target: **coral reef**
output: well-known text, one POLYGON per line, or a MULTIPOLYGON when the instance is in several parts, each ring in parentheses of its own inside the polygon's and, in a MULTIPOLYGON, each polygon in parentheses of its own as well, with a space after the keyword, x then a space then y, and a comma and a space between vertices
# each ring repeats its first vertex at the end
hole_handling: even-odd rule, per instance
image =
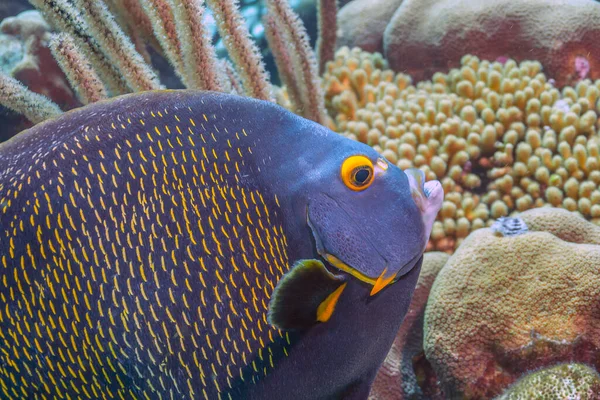
POLYGON ((6 18, 0 25, 0 32, 18 41, 22 49, 21 59, 11 65, 11 70, 7 72, 34 92, 46 96, 65 109, 69 109, 80 105, 69 85, 65 76, 53 57, 48 47, 48 43, 50 39, 50 27, 37 11, 30 10, 22 13, 15 17, 6 18))
POLYGON ((504 394, 494 400, 518 400, 541 399, 565 399, 596 400, 600 399, 600 375, 594 369, 582 364, 563 364, 533 372, 529 374, 510 387, 504 394))
POLYGON ((584 220, 580 216, 559 208, 541 208, 523 212, 520 216, 528 226, 528 233, 512 236, 504 236, 489 229, 481 229, 471 234, 442 268, 432 287, 424 318, 424 347, 426 358, 431 364, 446 396, 468 398, 490 398, 497 395, 528 371, 566 361, 582 362, 598 368, 600 341, 600 315, 597 305, 600 300, 600 228, 584 220), (552 233, 542 230, 552 225, 552 233))
MULTIPOLYGON (((423 392, 423 388, 418 384, 413 363, 414 358, 423 360, 423 321, 425 309, 430 290, 437 275, 449 258, 448 254, 441 252, 429 252, 424 254, 420 276, 407 314, 387 357, 377 375, 369 396, 369 400, 386 400, 412 398, 423 396, 430 398, 439 393, 423 392)), ((427 389, 435 388, 434 382, 428 382, 427 389)))
POLYGON ((408 71, 417 79, 431 75, 433 70, 442 70, 458 65, 463 54, 473 54, 482 58, 494 60, 499 57, 508 57, 520 61, 533 59, 540 61, 549 75, 555 78, 559 86, 573 84, 582 78, 576 70, 576 58, 581 57, 588 62, 590 67, 588 76, 591 80, 600 78, 600 29, 596 22, 600 17, 600 4, 587 0, 500 0, 492 2, 482 2, 478 0, 405 0, 386 28, 384 39, 385 54, 393 70, 408 71), (423 65, 433 66, 424 70, 423 65))
POLYGON ((338 43, 340 47, 358 47, 366 51, 383 53, 383 38, 386 27, 394 14, 398 8, 405 0, 352 0, 339 10, 338 17, 339 32, 338 37, 338 43))
POLYGON ((484 59, 512 58, 517 61, 532 60, 540 61, 548 75, 554 77, 560 86, 574 84, 583 78, 600 79, 600 30, 596 22, 600 17, 600 4, 589 0, 564 1, 560 0, 505 0, 490 2, 474 0, 378 0, 376 7, 371 0, 354 0, 341 9, 339 15, 342 37, 339 44, 351 47, 358 46, 365 50, 383 52, 393 70, 410 74, 417 81, 430 78, 434 72, 445 71, 449 68, 458 66, 463 54, 472 54, 484 59))
MULTIPOLYGON (((4 19, 0 24, 0 71, 19 80, 32 91, 50 98, 66 110, 80 105, 69 85, 65 76, 57 64, 47 46, 50 39, 50 28, 37 11, 25 11, 18 15, 4 19)), ((0 142, 10 137, 15 133, 31 125, 22 118, 7 111, 1 111, 0 116, 0 142)), ((15 10, 23 8, 20 4, 15 10)))
POLYGON ((408 75, 394 73, 380 54, 341 48, 323 76, 326 104, 329 114, 335 118, 335 129, 344 135, 369 144, 401 168, 418 167, 425 172, 428 180, 437 179, 442 182, 446 194, 444 204, 433 230, 430 249, 453 251, 472 230, 492 225, 494 219, 547 204, 578 212, 596 224, 600 223, 600 141, 597 118, 599 108, 600 82, 582 81, 574 87, 556 88, 552 80, 547 78, 539 62, 507 60, 503 63, 483 61, 473 56, 463 56, 460 69, 452 69, 446 74, 436 73, 432 80, 414 84, 408 75))
MULTIPOLYGON (((4 73, 16 78, 31 90, 49 97, 65 110, 104 98, 139 90, 149 90, 163 87, 176 88, 200 88, 249 94, 254 97, 272 99, 268 73, 265 72, 261 53, 272 63, 261 19, 267 11, 263 4, 255 0, 235 1, 231 0, 212 2, 212 9, 204 13, 203 1, 191 0, 126 0, 83 1, 57 0, 31 0, 32 4, 42 12, 46 22, 36 13, 25 13, 17 18, 8 18, 3 24, 5 34, 0 35, 0 67, 4 73), (62 35, 54 40, 53 53, 60 63, 60 68, 50 53, 51 28, 62 35), (40 65, 44 65, 44 73, 40 74, 40 65), (229 56, 234 61, 233 65, 227 60, 229 56), (254 40, 260 45, 260 49, 254 45, 254 40), (211 42, 215 42, 214 52, 211 42)), ((324 35, 335 36, 335 24, 328 23, 336 16, 336 2, 324 0, 319 9, 319 19, 315 13, 315 3, 311 0, 296 0, 289 3, 276 0, 270 0, 269 4, 283 4, 290 16, 281 26, 286 29, 289 22, 297 18, 291 7, 298 11, 303 19, 309 21, 309 31, 314 32, 317 19, 322 22, 320 31, 324 35)), ((301 87, 307 76, 312 73, 308 95, 300 99, 310 104, 300 104, 296 111, 304 116, 304 110, 311 110, 307 118, 324 120, 324 114, 316 69, 297 68, 292 72, 305 75, 295 77, 301 87)), ((316 60, 310 47, 299 49, 288 46, 286 52, 304 54, 304 65, 315 64, 316 60)), ((326 39, 319 46, 322 64, 328 61, 333 53, 335 44, 326 39)), ((4 124, 0 137, 6 138, 18 131, 12 124, 4 124)), ((14 110, 9 100, 2 105, 14 110)), ((296 26, 304 28, 299 18, 296 26)), ((271 69, 270 74, 278 78, 276 72, 271 69)), ((313 35, 313 44, 318 35, 313 35)), ((0 115, 6 112, 2 107, 0 115)))

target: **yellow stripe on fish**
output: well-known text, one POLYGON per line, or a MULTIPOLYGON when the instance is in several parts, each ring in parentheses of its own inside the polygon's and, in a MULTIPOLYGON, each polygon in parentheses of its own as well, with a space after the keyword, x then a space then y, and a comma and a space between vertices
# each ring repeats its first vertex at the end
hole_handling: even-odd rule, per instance
POLYGON ((23 397, 27 392, 52 393, 51 387, 91 398, 127 396, 130 391, 141 397, 155 398, 159 393, 196 398, 202 394, 192 389, 199 378, 208 385, 205 394, 231 388, 236 380, 255 380, 267 373, 273 356, 269 346, 285 336, 266 322, 267 306, 276 282, 289 268, 287 248, 274 196, 241 186, 236 169, 243 168, 251 147, 239 142, 244 133, 220 128, 214 116, 202 115, 198 121, 191 109, 142 111, 139 120, 117 114, 98 124, 81 126, 77 135, 53 148, 43 162, 33 158, 28 169, 6 170, 0 189, 2 220, 2 243, 8 243, 7 252, 2 251, 0 331, 2 358, 6 367, 0 369, 0 391, 7 397, 23 397), (113 163, 105 161, 110 153, 97 144, 128 137, 115 145, 113 163), (262 359, 255 369, 243 369, 250 358, 261 349, 262 359), (207 141, 227 143, 227 149, 217 150, 206 145, 207 141), (151 387, 142 384, 149 377, 156 381, 151 387), (86 396, 80 381, 91 385, 86 396), (201 169, 189 161, 201 160, 201 169), (214 360, 203 367, 199 360, 214 360), (194 362, 184 361, 191 352, 194 362), (143 346, 144 337, 152 338, 143 346))
POLYGON ((25 131, 0 146, 0 397, 10 399, 49 398, 85 398, 194 399, 335 398, 366 393, 406 311, 419 271, 422 254, 441 196, 432 184, 394 167, 368 147, 341 137, 323 127, 296 116, 271 103, 231 95, 194 91, 156 91, 120 97, 72 111, 25 131), (412 196, 418 192, 418 207, 412 196))

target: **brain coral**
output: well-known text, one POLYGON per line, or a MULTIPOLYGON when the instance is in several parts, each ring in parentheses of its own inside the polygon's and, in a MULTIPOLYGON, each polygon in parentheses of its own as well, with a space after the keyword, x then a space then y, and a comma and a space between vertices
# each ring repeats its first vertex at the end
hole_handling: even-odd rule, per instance
POLYGON ((342 7, 338 13, 338 23, 337 46, 359 47, 364 50, 371 52, 383 52, 383 35, 387 25, 397 9, 404 0, 355 0, 349 2, 346 6, 342 7))
POLYGON ((447 396, 475 399, 488 398, 500 394, 502 390, 528 371, 566 361, 582 362, 600 369, 600 233, 600 228, 565 210, 540 208, 521 213, 524 222, 530 221, 529 232, 515 236, 500 236, 491 229, 482 229, 472 233, 443 267, 433 284, 424 319, 424 350, 447 396), (552 233, 540 229, 553 225, 552 233), (581 228, 579 232, 574 232, 577 225, 581 228))
POLYGON ((335 129, 346 136, 369 144, 401 168, 417 167, 425 171, 427 178, 441 180, 446 194, 444 205, 434 226, 430 248, 451 252, 473 230, 491 225, 493 219, 547 204, 578 212, 587 219, 600 225, 600 141, 597 118, 600 107, 600 81, 581 80, 576 87, 566 87, 560 90, 543 74, 540 62, 525 61, 519 64, 510 59, 503 63, 483 61, 473 56, 463 56, 460 69, 452 69, 446 74, 436 73, 431 80, 414 85, 408 75, 394 73, 380 54, 341 48, 323 76, 328 112, 334 117, 335 129))
POLYGON ((600 399, 600 375, 594 369, 582 364, 563 364, 530 373, 513 385, 502 395, 494 400, 509 400, 550 399, 563 399, 596 400, 600 399))
POLYGON ((430 290, 437 275, 449 258, 448 254, 441 252, 426 252, 424 256, 420 276, 414 292, 410 307, 404 321, 388 355, 377 375, 369 396, 369 400, 397 400, 418 397, 425 395, 430 398, 436 393, 424 393, 418 384, 413 364, 415 358, 422 359, 423 349, 422 343, 423 339, 423 320, 425 308, 430 290))
POLYGON ((540 61, 546 71, 562 85, 572 83, 586 76, 592 79, 600 78, 600 28, 597 23, 600 18, 600 4, 590 0, 499 0, 495 1, 465 0, 378 0, 375 6, 371 0, 354 0, 340 10, 339 15, 341 33, 340 44, 360 47, 366 51, 383 51, 393 70, 410 73, 417 80, 428 78, 434 72, 457 66, 464 54, 474 54, 481 58, 494 60, 500 57, 508 57, 519 61, 535 59, 540 61))

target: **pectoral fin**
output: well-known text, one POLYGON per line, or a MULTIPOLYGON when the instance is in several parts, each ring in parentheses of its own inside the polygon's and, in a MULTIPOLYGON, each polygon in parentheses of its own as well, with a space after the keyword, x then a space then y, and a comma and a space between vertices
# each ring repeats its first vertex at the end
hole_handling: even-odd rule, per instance
POLYGON ((329 272, 321 261, 310 259, 296 262, 289 272, 281 278, 272 295, 269 305, 268 319, 269 323, 282 330, 301 329, 306 329, 319 322, 326 322, 330 318, 341 295, 346 286, 344 279, 336 276, 329 272))

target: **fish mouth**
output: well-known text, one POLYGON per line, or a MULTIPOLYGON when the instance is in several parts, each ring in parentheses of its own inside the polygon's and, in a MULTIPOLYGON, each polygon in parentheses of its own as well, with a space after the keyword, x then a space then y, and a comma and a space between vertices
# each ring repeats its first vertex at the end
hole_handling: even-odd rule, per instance
POLYGON ((332 266, 341 271, 353 276, 361 281, 369 284, 374 285, 377 279, 378 278, 373 278, 366 275, 348 265, 335 256, 327 253, 320 254, 323 259, 324 258, 328 265, 332 266))
POLYGON ((336 256, 325 251, 324 247, 316 229, 311 221, 308 210, 306 216, 308 225, 312 233, 316 243, 316 250, 329 272, 338 277, 340 271, 344 273, 352 276, 363 282, 373 286, 370 296, 372 296, 396 280, 398 274, 394 272, 388 273, 387 260, 382 273, 377 277, 372 277, 363 273, 349 265, 336 256))
POLYGON ((423 250, 425 250, 427 243, 429 239, 434 222, 443 202, 444 196, 444 191, 440 182, 436 180, 426 181, 424 172, 419 169, 414 168, 410 168, 403 171, 408 179, 412 197, 414 201, 421 213, 425 230, 423 250))
POLYGON ((394 273, 387 275, 388 268, 386 266, 378 278, 373 278, 349 266, 338 258, 330 254, 325 253, 324 257, 329 264, 342 271, 353 276, 358 279, 373 286, 370 295, 371 297, 396 280, 398 274, 394 273))

